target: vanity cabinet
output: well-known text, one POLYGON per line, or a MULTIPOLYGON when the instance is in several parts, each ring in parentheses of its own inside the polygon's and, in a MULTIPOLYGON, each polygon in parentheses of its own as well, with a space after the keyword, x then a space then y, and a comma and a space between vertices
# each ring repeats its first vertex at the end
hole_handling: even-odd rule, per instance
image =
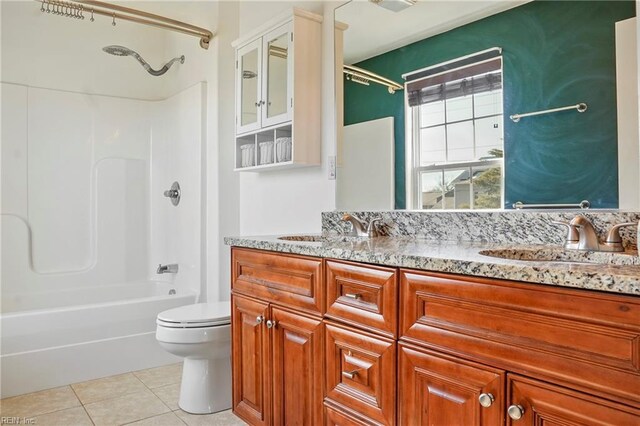
POLYGON ((323 343, 322 298, 313 298, 314 290, 322 281, 322 259, 260 252, 253 250, 234 249, 232 255, 232 346, 233 412, 251 425, 313 425, 322 423, 323 415, 324 348, 323 343))
POLYGON ((298 9, 294 9, 233 43, 236 48, 236 170, 249 171, 271 170, 288 167, 320 164, 321 108, 321 16, 298 9))
POLYGON ((385 267, 352 262, 246 249, 232 249, 233 411, 252 425, 432 425, 436 426, 539 425, 640 425, 640 297, 484 278, 385 267))

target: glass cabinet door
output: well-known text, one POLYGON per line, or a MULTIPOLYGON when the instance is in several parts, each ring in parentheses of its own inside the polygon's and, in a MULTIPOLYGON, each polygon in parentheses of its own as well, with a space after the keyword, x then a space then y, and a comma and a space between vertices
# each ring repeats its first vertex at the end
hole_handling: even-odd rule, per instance
POLYGON ((238 85, 237 89, 236 110, 236 133, 242 133, 260 128, 260 124, 261 116, 260 112, 262 105, 260 94, 261 92, 261 41, 257 40, 249 44, 238 50, 237 79, 238 85))
POLYGON ((292 55, 291 24, 289 23, 278 28, 263 37, 264 75, 266 79, 264 83, 262 97, 265 102, 262 109, 262 126, 268 126, 290 120, 292 103, 292 55))

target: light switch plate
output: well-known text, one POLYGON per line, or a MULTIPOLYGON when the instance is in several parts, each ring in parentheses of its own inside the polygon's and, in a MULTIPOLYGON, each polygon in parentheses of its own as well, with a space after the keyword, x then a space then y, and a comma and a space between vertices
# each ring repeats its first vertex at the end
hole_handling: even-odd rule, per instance
POLYGON ((336 178, 336 156, 329 156, 328 159, 328 176, 329 180, 335 180, 336 178))

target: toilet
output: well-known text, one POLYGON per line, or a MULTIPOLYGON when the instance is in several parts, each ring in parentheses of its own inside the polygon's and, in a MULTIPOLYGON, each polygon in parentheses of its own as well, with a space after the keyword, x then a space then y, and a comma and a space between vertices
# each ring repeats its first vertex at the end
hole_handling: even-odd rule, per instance
POLYGON ((216 303, 203 303, 183 306, 162 312, 157 317, 156 339, 165 350, 177 356, 184 358, 182 380, 178 405, 182 410, 194 414, 207 414, 231 408, 231 359, 230 302, 218 302, 216 303))

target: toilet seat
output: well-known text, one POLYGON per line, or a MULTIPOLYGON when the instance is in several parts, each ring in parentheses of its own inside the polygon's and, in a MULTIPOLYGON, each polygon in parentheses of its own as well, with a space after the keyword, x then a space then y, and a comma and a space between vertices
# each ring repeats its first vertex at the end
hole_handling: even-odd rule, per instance
POLYGON ((230 302, 217 302, 213 303, 202 303, 183 306, 165 311, 158 314, 156 322, 158 326, 170 328, 198 328, 224 326, 230 324, 230 302))

